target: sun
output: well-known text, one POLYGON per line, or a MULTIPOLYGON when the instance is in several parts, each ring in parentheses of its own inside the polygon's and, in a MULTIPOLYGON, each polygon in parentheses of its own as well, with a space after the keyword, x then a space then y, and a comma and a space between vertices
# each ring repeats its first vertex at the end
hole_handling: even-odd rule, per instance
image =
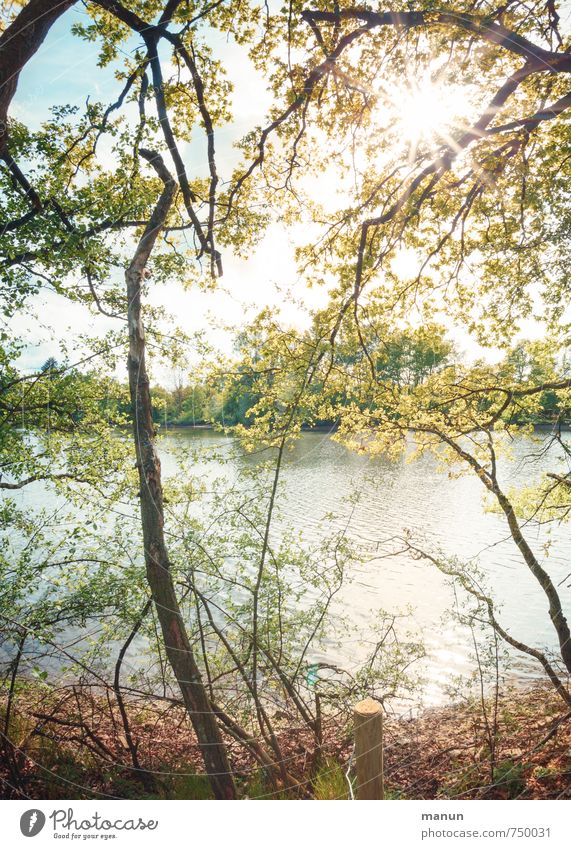
POLYGON ((467 92, 464 87, 445 82, 434 69, 429 69, 423 76, 413 77, 383 85, 378 94, 380 108, 385 125, 390 124, 393 132, 400 142, 408 148, 410 157, 414 157, 419 148, 427 148, 433 152, 445 145, 454 145, 454 139, 458 131, 466 126, 468 102, 467 92))
POLYGON ((403 87, 398 100, 398 112, 397 119, 407 140, 415 145, 424 142, 430 144, 448 141, 454 126, 458 124, 459 114, 461 103, 458 93, 432 82, 428 77, 418 82, 414 81, 403 87))

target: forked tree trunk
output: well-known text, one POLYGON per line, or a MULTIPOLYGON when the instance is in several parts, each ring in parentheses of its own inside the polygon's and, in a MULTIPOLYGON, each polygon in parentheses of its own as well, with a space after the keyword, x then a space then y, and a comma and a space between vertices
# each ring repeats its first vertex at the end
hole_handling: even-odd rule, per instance
POLYGON ((145 339, 141 311, 141 285, 146 265, 160 230, 164 223, 175 193, 175 185, 160 156, 141 149, 140 154, 148 160, 164 183, 164 188, 126 273, 128 305, 129 347, 128 368, 133 420, 133 429, 140 484, 140 503, 147 578, 155 605, 165 645, 166 652, 181 691, 186 708, 198 739, 205 765, 215 797, 221 799, 234 799, 236 794, 223 740, 193 653, 175 592, 164 534, 164 516, 160 461, 155 446, 149 381, 145 364, 145 339))

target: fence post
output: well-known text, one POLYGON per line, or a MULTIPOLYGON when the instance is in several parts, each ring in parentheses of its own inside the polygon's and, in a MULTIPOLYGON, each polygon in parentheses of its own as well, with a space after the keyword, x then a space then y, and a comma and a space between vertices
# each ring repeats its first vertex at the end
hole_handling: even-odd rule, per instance
POLYGON ((382 705, 369 697, 355 705, 353 713, 354 721, 354 730, 357 800, 378 800, 384 798, 383 763, 383 732, 382 705))

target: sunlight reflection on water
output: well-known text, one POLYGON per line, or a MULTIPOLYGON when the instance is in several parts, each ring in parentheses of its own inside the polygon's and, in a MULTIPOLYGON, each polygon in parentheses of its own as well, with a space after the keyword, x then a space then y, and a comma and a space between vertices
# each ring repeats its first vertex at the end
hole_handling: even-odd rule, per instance
MULTIPOLYGON (((472 671, 470 632, 455 622, 441 620, 455 600, 443 576, 430 564, 416 562, 405 554, 379 559, 385 541, 409 529, 420 544, 478 564, 488 578, 501 612, 501 621, 512 634, 539 647, 556 647, 544 595, 518 555, 501 516, 483 510, 483 487, 473 474, 453 479, 429 456, 409 463, 404 459, 394 462, 350 452, 322 433, 304 433, 287 456, 279 492, 280 514, 279 525, 297 528, 311 543, 348 524, 348 535, 370 550, 371 560, 352 568, 352 582, 343 588, 336 606, 349 616, 363 637, 341 646, 331 645, 335 661, 355 670, 375 639, 374 609, 383 609, 392 613, 412 608, 415 616, 401 621, 401 629, 423 639, 429 656, 421 663, 426 703, 438 703, 455 675, 472 671)), ((571 601, 568 583, 562 580, 569 574, 571 543, 565 529, 526 526, 527 539, 560 588, 564 603, 571 601), (542 548, 550 541, 549 554, 542 548)), ((499 475, 505 487, 528 484, 546 470, 557 468, 557 451, 532 458, 538 447, 532 438, 520 437, 512 447, 512 460, 504 462, 499 475)), ((225 438, 207 431, 179 431, 166 436, 162 449, 165 472, 174 473, 169 448, 188 442, 224 446, 225 438)), ((514 676, 526 679, 542 676, 535 662, 519 657, 514 658, 514 676)), ((258 462, 238 455, 230 464, 236 477, 241 464, 258 462)))
MULTIPOLYGON (((379 640, 377 610, 404 614, 396 623, 401 636, 423 641, 428 656, 417 665, 423 680, 422 691, 425 704, 436 704, 446 699, 445 692, 456 676, 474 671, 470 630, 445 616, 454 604, 454 593, 435 567, 400 553, 386 558, 387 542, 408 529, 419 546, 476 563, 485 572, 499 606, 501 623, 516 637, 540 647, 556 648, 544 595, 523 563, 501 516, 483 510, 483 487, 473 474, 453 479, 431 458, 390 461, 348 451, 324 433, 304 433, 287 455, 278 492, 278 509, 274 538, 291 528, 301 532, 306 543, 315 545, 335 531, 347 528, 347 533, 367 554, 366 562, 351 565, 348 581, 334 602, 332 621, 347 615, 356 632, 340 645, 331 626, 331 635, 308 660, 336 663, 354 672, 379 640)), ((200 458, 191 468, 204 482, 218 477, 239 485, 242 471, 256 465, 264 455, 245 456, 232 439, 208 430, 178 430, 166 432, 158 443, 165 476, 181 477, 177 449, 199 450, 200 458), (225 464, 210 453, 214 448, 226 458, 225 464)), ((565 606, 571 602, 570 580, 571 542, 565 528, 526 526, 525 533, 533 549, 558 586, 565 606)), ((544 471, 558 469, 557 452, 538 453, 535 440, 522 436, 513 444, 513 458, 501 466, 500 477, 505 486, 529 484, 544 471)), ((55 510, 59 501, 40 483, 15 494, 20 506, 47 506, 55 510)), ((542 676, 535 662, 515 656, 512 674, 519 682, 542 676)), ((124 668, 137 668, 136 641, 124 668)), ((62 512, 61 535, 73 519, 62 512)), ((69 629, 68 637, 81 639, 81 631, 69 629)))

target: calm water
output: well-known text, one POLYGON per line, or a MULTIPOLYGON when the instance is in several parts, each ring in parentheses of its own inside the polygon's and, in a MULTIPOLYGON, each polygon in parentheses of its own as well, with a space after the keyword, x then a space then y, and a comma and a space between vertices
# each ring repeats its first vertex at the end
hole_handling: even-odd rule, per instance
MULTIPOLYGON (((310 660, 326 660, 354 671, 379 638, 375 610, 406 614, 399 621, 400 634, 423 640, 429 656, 418 666, 425 680, 423 687, 425 703, 437 703, 445 699, 444 689, 456 675, 471 672, 471 638, 469 632, 457 623, 442 618, 454 603, 454 594, 436 567, 403 554, 387 557, 379 556, 395 546, 388 541, 409 529, 418 545, 478 563, 487 575, 501 610, 500 621, 514 636, 542 648, 555 646, 545 598, 520 558, 501 517, 483 510, 483 485, 472 475, 454 479, 430 457, 408 462, 404 459, 394 462, 350 452, 324 434, 306 432, 287 456, 278 493, 279 518, 274 533, 293 526, 311 544, 329 536, 332 530, 348 527, 348 535, 368 552, 367 563, 351 566, 351 582, 338 594, 335 611, 349 616, 358 633, 341 646, 326 642, 310 660)), ((243 469, 257 463, 259 456, 245 456, 231 439, 207 430, 180 430, 167 433, 160 442, 164 475, 181 477, 176 455, 179 448, 200 449, 203 460, 193 469, 206 479, 220 475, 239 483, 243 469), (215 448, 228 458, 223 465, 208 451, 215 448)), ((526 537, 555 581, 571 616, 571 543, 566 528, 541 529, 531 525, 526 528, 526 537)), ((504 487, 531 483, 544 471, 561 469, 556 451, 541 454, 538 441, 524 436, 513 447, 513 460, 505 461, 500 477, 504 487)), ((16 493, 21 504, 46 503, 46 491, 38 484, 16 493)), ((532 661, 518 659, 512 673, 520 679, 540 675, 532 661)))
MULTIPOLYGON (((479 564, 488 577, 498 603, 499 619, 513 635, 538 647, 556 647, 544 595, 523 563, 501 516, 486 511, 483 504, 484 488, 476 476, 451 477, 433 458, 394 462, 350 452, 323 433, 305 433, 286 459, 278 497, 283 525, 298 528, 310 542, 327 536, 333 527, 349 527, 348 534, 371 552, 369 561, 352 569, 353 581, 343 589, 337 603, 360 631, 360 636, 342 648, 325 646, 319 659, 344 663, 344 668, 355 669, 377 638, 374 611, 405 612, 410 607, 415 613, 400 621, 400 630, 423 639, 429 657, 421 663, 426 703, 442 701, 444 688, 455 675, 472 670, 470 633, 456 623, 441 620, 454 603, 454 596, 445 579, 432 564, 412 560, 408 555, 378 557, 395 546, 387 541, 409 529, 421 547, 436 549, 479 564)), ((525 536, 559 587, 565 606, 571 616, 571 542, 566 527, 547 529, 528 525, 525 536), (549 541, 549 555, 544 549, 549 541)), ((505 488, 532 483, 544 471, 560 469, 557 450, 542 455, 536 438, 522 437, 512 448, 512 459, 504 462, 499 479, 505 488)), ((178 431, 166 436, 161 444, 165 474, 177 474, 171 451, 186 444, 226 447, 233 472, 238 478, 241 465, 256 462, 236 454, 232 442, 208 431, 178 431)), ((517 658, 513 674, 525 679, 540 675, 535 663, 517 658)))

